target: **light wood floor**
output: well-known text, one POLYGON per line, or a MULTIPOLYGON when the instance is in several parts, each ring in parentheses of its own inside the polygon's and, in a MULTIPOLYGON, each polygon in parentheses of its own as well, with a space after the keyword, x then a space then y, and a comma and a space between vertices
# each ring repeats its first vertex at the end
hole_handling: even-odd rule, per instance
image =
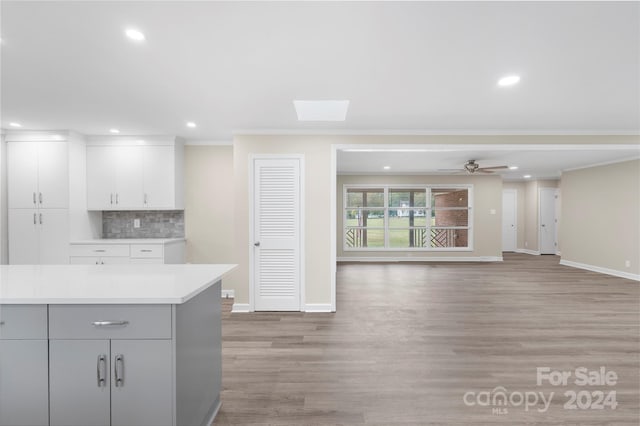
POLYGON ((228 302, 223 320, 223 405, 214 425, 325 425, 530 424, 640 424, 640 283, 558 265, 558 257, 506 254, 503 263, 421 264, 341 264, 338 269, 336 314, 272 313, 231 314, 228 302), (506 388, 508 396, 515 392, 555 392, 548 412, 541 413, 542 403, 526 412, 523 406, 507 406, 507 415, 492 414, 491 406, 466 406, 462 399, 466 392, 492 391, 497 385, 506 388), (576 386, 573 374, 566 386, 536 385, 536 367, 573 371, 577 368, 597 369, 602 365, 619 376, 616 386, 576 386), (617 391, 617 409, 564 409, 566 391, 617 391))

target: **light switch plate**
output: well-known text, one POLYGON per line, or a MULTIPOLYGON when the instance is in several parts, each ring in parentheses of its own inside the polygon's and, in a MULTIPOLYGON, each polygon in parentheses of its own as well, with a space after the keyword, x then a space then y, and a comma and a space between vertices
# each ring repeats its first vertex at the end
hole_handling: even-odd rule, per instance
POLYGON ((138 218, 134 219, 133 223, 133 227, 136 228, 140 228, 140 220, 141 219, 138 218))

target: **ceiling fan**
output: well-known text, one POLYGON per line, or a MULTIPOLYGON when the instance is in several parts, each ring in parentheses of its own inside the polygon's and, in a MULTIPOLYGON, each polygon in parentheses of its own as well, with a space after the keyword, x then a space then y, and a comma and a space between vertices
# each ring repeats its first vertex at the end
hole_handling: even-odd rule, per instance
POLYGON ((490 174, 495 173, 495 170, 506 169, 510 167, 505 165, 500 166, 484 167, 480 167, 476 160, 471 159, 464 164, 462 169, 440 169, 437 171, 443 171, 443 172, 447 171, 454 172, 465 172, 469 174, 481 173, 490 174))

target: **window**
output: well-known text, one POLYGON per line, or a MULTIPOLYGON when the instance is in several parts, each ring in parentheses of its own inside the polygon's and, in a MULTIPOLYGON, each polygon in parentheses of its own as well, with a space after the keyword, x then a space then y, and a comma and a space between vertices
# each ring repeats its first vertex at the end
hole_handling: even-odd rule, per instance
POLYGON ((356 185, 344 185, 344 229, 343 238, 345 250, 469 250, 471 246, 471 185, 431 186, 383 186, 367 187, 356 185))

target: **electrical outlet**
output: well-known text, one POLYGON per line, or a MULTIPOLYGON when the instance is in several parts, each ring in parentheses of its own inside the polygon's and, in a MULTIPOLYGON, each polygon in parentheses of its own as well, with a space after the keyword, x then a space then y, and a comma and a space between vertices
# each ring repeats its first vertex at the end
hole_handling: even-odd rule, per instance
POLYGON ((140 220, 141 219, 138 218, 134 219, 133 223, 133 227, 136 228, 140 228, 140 220))
POLYGON ((631 264, 629 260, 626 260, 625 263, 625 267, 630 268, 631 264))

